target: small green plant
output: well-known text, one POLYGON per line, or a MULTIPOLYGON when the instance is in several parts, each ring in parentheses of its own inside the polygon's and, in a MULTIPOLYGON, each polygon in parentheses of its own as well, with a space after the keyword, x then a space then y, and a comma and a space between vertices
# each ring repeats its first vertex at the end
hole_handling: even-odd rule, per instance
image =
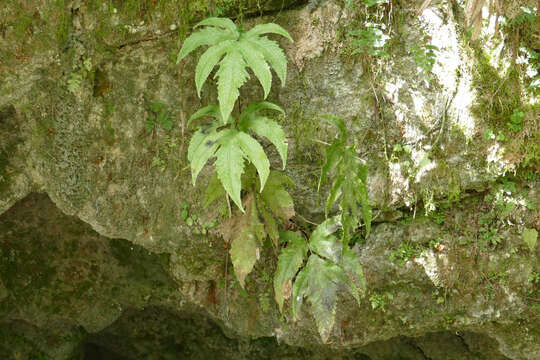
POLYGON ((195 214, 190 214, 190 205, 186 202, 181 203, 181 217, 184 222, 191 228, 193 228, 193 233, 197 235, 207 235, 209 231, 217 226, 217 219, 214 218, 213 220, 205 222, 195 214))
POLYGON ((76 93, 80 87, 83 77, 81 74, 75 72, 70 74, 70 78, 68 80, 68 90, 73 93, 76 93))
POLYGON ((89 77, 93 74, 92 70, 93 66, 90 58, 84 58, 82 66, 76 71, 71 73, 69 78, 67 82, 67 86, 69 91, 74 94, 78 91, 83 80, 89 77))
POLYGON ((533 24, 535 21, 536 13, 536 9, 532 7, 522 7, 524 6, 520 7, 522 11, 517 15, 513 18, 508 21, 508 25, 511 26, 520 25, 526 23, 533 24))
POLYGON ((510 120, 507 124, 507 125, 512 131, 516 132, 521 130, 523 125, 523 120, 525 113, 516 109, 515 108, 513 112, 510 116, 510 120))
POLYGON ((433 239, 429 241, 429 248, 436 250, 440 248, 441 246, 441 238, 436 238, 438 239, 433 239))
POLYGON ((495 247, 501 243, 502 241, 502 236, 497 228, 493 226, 486 225, 479 228, 479 232, 481 233, 481 238, 484 242, 493 247, 495 247))
POLYGON ((158 101, 154 101, 148 105, 149 115, 146 121, 146 130, 149 132, 154 130, 158 124, 166 130, 172 130, 173 124, 173 120, 170 115, 170 112, 166 104, 158 101))
POLYGON ((506 141, 506 136, 500 131, 499 130, 496 136, 492 129, 487 129, 484 135, 485 139, 488 140, 496 140, 502 142, 506 141))
POLYGON ((352 31, 347 34, 350 39, 350 44, 354 49, 352 54, 357 54, 366 53, 372 56, 382 57, 390 55, 385 50, 386 43, 388 39, 388 36, 384 34, 383 30, 374 24, 369 24, 366 28, 352 31))
POLYGON ((227 18, 214 18, 206 18, 194 27, 207 26, 198 32, 191 35, 185 40, 177 58, 177 63, 194 50, 201 46, 210 46, 200 58, 196 68, 195 79, 198 95, 200 96, 202 86, 205 82, 215 66, 219 65, 219 69, 214 76, 218 81, 218 100, 222 120, 227 123, 235 103, 239 96, 239 89, 250 76, 245 68, 250 67, 264 89, 264 99, 268 96, 271 86, 272 78, 270 66, 275 70, 283 87, 285 83, 287 70, 287 61, 285 55, 277 43, 261 35, 272 33, 283 36, 293 42, 288 32, 278 25, 272 23, 256 25, 248 31, 244 31, 227 18))
POLYGON ((432 70, 436 60, 436 53, 439 49, 438 47, 433 45, 427 44, 416 44, 411 49, 411 53, 416 64, 423 72, 427 80, 430 81, 431 77, 432 70))
POLYGON ((219 106, 208 106, 201 109, 192 116, 187 124, 204 116, 212 116, 216 121, 212 125, 202 127, 193 135, 188 150, 188 158, 192 172, 193 185, 199 173, 210 158, 216 157, 215 163, 218 177, 226 191, 237 206, 244 212, 241 197, 241 177, 244 170, 245 158, 256 167, 260 178, 260 191, 262 192, 270 170, 270 165, 262 146, 249 134, 250 130, 260 136, 265 137, 275 145, 282 159, 283 167, 286 163, 287 144, 282 129, 276 122, 258 114, 262 110, 276 110, 283 113, 281 108, 268 102, 261 102, 248 106, 237 120, 230 115, 239 96, 239 89, 249 76, 245 68, 250 67, 261 84, 266 98, 270 90, 272 79, 270 65, 275 70, 283 86, 285 82, 287 62, 285 55, 277 43, 261 35, 271 33, 282 35, 292 41, 290 35, 282 28, 275 24, 260 24, 247 31, 236 26, 229 18, 207 18, 194 27, 207 26, 200 31, 189 36, 185 41, 177 57, 177 63, 200 46, 210 46, 200 58, 196 68, 195 81, 199 96, 203 85, 215 66, 220 65, 215 76, 218 80, 218 98, 219 106))
POLYGON ((164 144, 158 148, 158 152, 157 155, 153 156, 152 161, 152 166, 159 168, 162 173, 166 170, 169 157, 175 150, 179 146, 177 140, 172 138, 168 133, 164 138, 165 140, 164 144))
POLYGON ((326 148, 326 161, 322 168, 319 187, 328 175, 332 183, 326 207, 326 216, 332 205, 339 200, 341 213, 328 219, 317 226, 307 241, 298 234, 291 232, 281 233, 280 240, 288 244, 279 254, 278 265, 274 279, 274 293, 281 312, 284 300, 291 297, 293 318, 297 319, 304 297, 308 300, 322 340, 326 342, 334 325, 338 290, 346 288, 359 303, 359 297, 364 294, 366 286, 362 267, 355 253, 348 246, 352 234, 360 224, 360 212, 366 227, 366 238, 369 234, 371 219, 371 207, 368 200, 366 183, 367 167, 356 154, 355 146, 346 144, 348 136, 343 119, 333 116, 325 116, 324 119, 337 127, 339 133, 337 139, 326 148), (336 235, 341 228, 341 240, 336 235))
POLYGON ((402 266, 409 260, 419 256, 421 252, 421 247, 412 243, 405 241, 406 242, 401 242, 398 248, 390 253, 390 261, 402 266))
POLYGON ((391 293, 387 292, 383 294, 377 293, 373 293, 369 298, 371 306, 373 310, 379 309, 383 312, 386 312, 386 307, 388 302, 392 300, 393 300, 393 296, 391 293))
POLYGON ((156 167, 160 169, 161 172, 164 172, 166 169, 166 161, 158 156, 154 156, 152 159, 152 167, 156 167))

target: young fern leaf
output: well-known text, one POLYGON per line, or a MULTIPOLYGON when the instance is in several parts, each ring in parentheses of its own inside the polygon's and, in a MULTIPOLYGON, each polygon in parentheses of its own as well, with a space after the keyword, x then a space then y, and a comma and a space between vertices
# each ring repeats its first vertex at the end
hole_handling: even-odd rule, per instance
POLYGON ((299 235, 291 231, 287 231, 280 234, 281 240, 287 242, 288 246, 282 250, 278 259, 278 264, 274 279, 274 290, 276 302, 278 303, 280 312, 282 312, 283 302, 291 296, 292 280, 300 268, 307 254, 308 247, 306 241, 299 235))
POLYGON ((339 201, 341 212, 340 216, 343 229, 343 242, 347 244, 355 230, 360 224, 360 219, 362 219, 366 227, 366 238, 368 237, 371 229, 372 210, 369 202, 368 193, 366 182, 367 172, 367 167, 357 155, 354 146, 347 146, 347 133, 345 124, 343 120, 334 116, 324 116, 323 119, 332 124, 339 130, 339 137, 326 149, 326 161, 322 168, 321 175, 319 182, 319 187, 329 175, 332 180, 330 192, 327 201, 325 212, 327 217, 332 206, 339 201))
POLYGON ((267 97, 271 87, 272 78, 270 67, 274 68, 283 85, 285 81, 287 61, 284 53, 276 42, 260 35, 271 33, 281 35, 292 41, 291 35, 277 24, 265 24, 257 25, 247 32, 240 31, 236 25, 229 19, 223 18, 207 18, 195 26, 207 26, 198 32, 191 35, 185 40, 177 58, 177 63, 200 46, 211 46, 207 51, 202 55, 196 68, 195 81, 199 98, 201 89, 214 67, 219 64, 219 68, 215 76, 218 82, 218 99, 223 120, 228 120, 239 94, 239 89, 249 78, 246 68, 250 67, 264 89, 264 98, 267 97))

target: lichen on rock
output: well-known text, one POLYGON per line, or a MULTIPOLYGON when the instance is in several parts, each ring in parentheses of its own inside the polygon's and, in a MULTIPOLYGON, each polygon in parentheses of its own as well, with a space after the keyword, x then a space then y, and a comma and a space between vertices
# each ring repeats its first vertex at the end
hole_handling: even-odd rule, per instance
MULTIPOLYGON (((339 1, 327 1, 312 11, 297 1, 59 1, 12 2, 0 8, 0 319, 0 358, 30 358, 40 356, 62 359, 113 353, 131 358, 130 350, 140 345, 136 359, 163 353, 196 358, 221 350, 224 358, 331 358, 336 350, 346 358, 377 359, 417 358, 496 359, 538 359, 540 352, 538 247, 528 248, 521 236, 524 229, 538 229, 538 100, 522 67, 512 66, 521 46, 534 47, 539 16, 527 27, 510 23, 496 34, 484 32, 485 49, 467 34, 462 6, 453 1, 432 2, 418 15, 419 2, 385 3, 379 7, 349 6, 339 1), (280 314, 274 301, 271 277, 277 265, 272 247, 261 247, 260 258, 243 289, 235 279, 226 244, 208 223, 221 217, 219 208, 204 208, 204 190, 210 180, 210 168, 203 169, 196 188, 191 185, 186 153, 193 130, 185 122, 198 108, 217 99, 211 83, 204 86, 200 100, 194 86, 195 59, 189 57, 176 66, 176 52, 194 24, 210 14, 228 16, 248 28, 257 23, 276 22, 289 31, 296 43, 283 43, 289 62, 286 86, 273 86, 268 99, 283 106, 287 112, 279 121, 290 138, 286 174, 293 180, 296 217, 290 226, 309 232, 312 223, 322 221, 328 188, 316 189, 326 143, 331 143, 336 133, 319 118, 326 113, 342 117, 369 169, 367 181, 374 210, 373 229, 367 240, 357 240, 354 249, 365 271, 368 291, 359 308, 348 295, 341 296, 329 344, 321 344, 312 316, 306 310, 295 323, 289 313, 280 314), (388 27, 387 58, 353 53, 350 31, 364 28, 377 15, 388 27), (437 47, 431 71, 413 52, 425 43, 437 47), (170 131, 156 123, 155 103, 173 124, 170 131), (520 117, 513 129, 508 124, 515 111, 520 117), (490 54, 493 44, 501 47, 497 54, 490 54), (203 346, 202 337, 208 336, 208 350, 203 346)), ((243 105, 261 96, 261 90, 252 79, 240 90, 243 105)), ((515 5, 507 3, 507 22, 521 14, 515 5)), ((279 163, 279 154, 269 147, 270 163, 279 163)))

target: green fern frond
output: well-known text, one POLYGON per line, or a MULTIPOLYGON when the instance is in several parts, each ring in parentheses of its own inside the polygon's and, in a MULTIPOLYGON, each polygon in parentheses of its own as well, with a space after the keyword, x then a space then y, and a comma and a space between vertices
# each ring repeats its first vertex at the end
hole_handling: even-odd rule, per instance
MULTIPOLYGON (((258 111, 267 110, 284 111, 278 106, 268 102, 250 104, 239 118, 244 120, 239 122, 230 115, 227 122, 223 121, 222 112, 218 106, 213 105, 204 107, 192 115, 188 121, 189 124, 204 117, 210 117, 216 120, 213 125, 202 128, 193 135, 188 148, 188 159, 191 167, 193 184, 195 184, 198 175, 206 163, 213 157, 218 158, 215 163, 218 177, 227 193, 238 207, 243 210, 240 196, 242 185, 242 176, 244 169, 244 161, 246 160, 254 165, 259 176, 259 191, 265 196, 263 191, 270 174, 270 164, 262 146, 249 134, 250 130, 259 136, 266 137, 277 149, 285 166, 287 154, 287 144, 284 132, 276 122, 268 118, 259 116, 258 111), (221 124, 230 124, 229 127, 219 131, 221 124)), ((292 209, 292 200, 286 191, 281 189, 274 189, 286 193, 280 193, 272 199, 286 199, 283 203, 270 209, 277 214, 281 211, 277 208, 292 209)), ((267 203, 272 204, 270 197, 267 203)))
POLYGON ((224 132, 216 132, 218 126, 214 126, 201 129, 194 134, 190 142, 188 149, 188 158, 192 171, 192 181, 194 186, 199 173, 211 157, 213 157, 220 144, 219 144, 218 140, 225 135, 224 132))
POLYGON ((238 51, 231 51, 233 52, 228 52, 220 63, 219 69, 214 77, 218 79, 218 101, 220 105, 221 114, 223 119, 228 119, 234 107, 235 102, 239 96, 239 88, 246 82, 249 77, 249 75, 246 69, 246 64, 240 52, 238 51))
MULTIPOLYGON (((210 74, 213 69, 218 63, 224 54, 227 53, 231 46, 235 42, 232 40, 228 40, 218 44, 207 49, 200 58, 198 63, 196 67, 195 78, 196 87, 198 96, 200 97, 201 90, 202 86, 210 74)), ((247 78, 248 74, 244 72, 243 77, 247 78)), ((243 62, 235 65, 242 66, 243 62)))
POLYGON ((178 54, 176 63, 178 64, 183 58, 198 48, 202 46, 212 46, 227 40, 232 40, 237 38, 233 33, 229 32, 225 32, 219 29, 208 27, 198 32, 193 34, 185 40, 181 49, 178 54))
POLYGON ((189 36, 185 41, 177 57, 177 63, 200 46, 211 46, 202 56, 197 64, 195 78, 198 96, 200 97, 201 88, 216 65, 220 65, 215 77, 218 81, 218 99, 223 119, 227 120, 239 95, 239 88, 250 78, 245 68, 250 68, 258 79, 264 91, 264 99, 268 96, 271 87, 272 77, 270 68, 274 68, 283 86, 286 78, 287 61, 284 53, 276 42, 260 35, 272 33, 283 36, 292 41, 292 37, 283 28, 276 24, 263 24, 257 25, 247 32, 240 31, 236 25, 229 19, 223 18, 207 18, 195 26, 207 26, 200 31, 189 36))
POLYGON ((369 201, 366 182, 367 174, 367 165, 356 155, 356 151, 354 145, 347 145, 347 133, 345 123, 341 118, 334 116, 324 116, 323 119, 335 126, 338 130, 339 134, 337 138, 326 150, 326 161, 322 167, 321 176, 319 180, 319 188, 328 176, 331 178, 331 186, 325 210, 325 214, 327 217, 332 206, 339 201, 341 212, 341 221, 343 228, 343 240, 346 245, 354 232, 360 224, 360 219, 362 219, 366 227, 366 238, 368 237, 371 229, 372 211, 369 201))
POLYGON ((275 298, 281 313, 282 311, 284 300, 290 297, 292 286, 292 280, 302 265, 308 249, 306 241, 299 235, 291 231, 287 231, 280 234, 281 240, 287 242, 288 246, 282 250, 278 259, 278 264, 274 279, 274 288, 275 298), (288 292, 288 294, 284 294, 284 292, 288 292))
MULTIPOLYGON (((304 298, 308 300, 311 305, 310 309, 315 321, 322 340, 326 343, 334 324, 338 292, 346 289, 360 304, 360 296, 364 296, 366 285, 362 267, 355 253, 335 237, 334 233, 341 227, 339 216, 335 216, 318 225, 310 237, 308 247, 310 254, 306 265, 297 274, 292 287, 292 297, 291 301, 293 317, 297 320, 304 298)), ((283 233, 283 239, 289 243, 288 247, 283 249, 278 259, 278 267, 274 281, 276 300, 280 306, 280 311, 283 302, 287 297, 283 295, 285 287, 300 267, 307 255, 304 249, 306 241, 301 238, 297 239, 289 233, 283 233)))

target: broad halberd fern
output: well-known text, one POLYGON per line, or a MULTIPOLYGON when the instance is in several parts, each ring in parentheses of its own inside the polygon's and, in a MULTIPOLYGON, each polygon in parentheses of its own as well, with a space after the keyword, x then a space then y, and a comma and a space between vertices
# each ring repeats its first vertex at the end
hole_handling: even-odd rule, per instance
POLYGON ((230 115, 224 123, 222 115, 217 106, 208 106, 201 109, 189 119, 188 124, 205 116, 213 117, 216 121, 209 125, 202 127, 193 135, 188 148, 188 158, 191 167, 193 185, 195 183, 199 173, 210 158, 216 157, 215 163, 218 177, 227 193, 238 207, 243 211, 241 196, 241 190, 242 186, 241 179, 244 172, 244 160, 247 160, 256 167, 260 180, 260 191, 262 192, 270 172, 270 164, 262 146, 249 134, 249 130, 262 137, 266 137, 276 148, 282 159, 283 167, 285 167, 287 155, 287 144, 284 132, 275 121, 259 114, 260 110, 274 110, 283 113, 282 109, 276 105, 268 102, 254 103, 247 107, 237 120, 230 115))
POLYGON ((218 100, 222 117, 225 121, 229 117, 239 96, 239 89, 250 76, 245 68, 250 68, 258 79, 263 88, 265 99, 267 97, 271 87, 272 78, 270 67, 274 69, 281 81, 283 87, 285 83, 287 70, 287 61, 284 53, 277 43, 262 35, 271 33, 281 35, 292 41, 291 35, 278 25, 271 23, 257 25, 247 31, 240 30, 229 18, 209 18, 198 23, 195 27, 206 26, 202 30, 189 36, 185 41, 177 57, 177 63, 200 46, 210 46, 200 58, 196 67, 195 80, 197 91, 200 97, 201 88, 216 65, 220 66, 215 75, 218 82, 218 100))

